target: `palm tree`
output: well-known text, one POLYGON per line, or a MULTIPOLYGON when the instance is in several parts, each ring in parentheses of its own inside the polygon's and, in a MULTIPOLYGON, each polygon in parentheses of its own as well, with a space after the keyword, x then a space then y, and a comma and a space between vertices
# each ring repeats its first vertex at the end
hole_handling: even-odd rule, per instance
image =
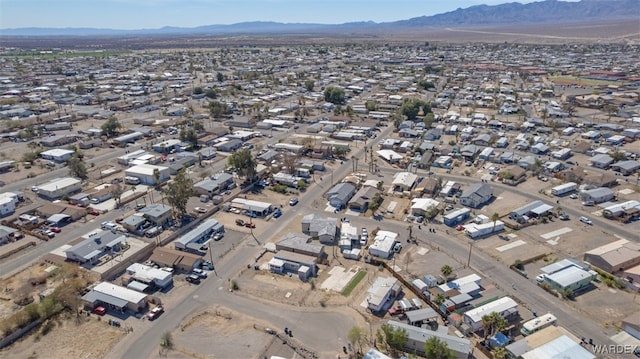
POLYGON ((434 301, 435 304, 439 306, 445 301, 445 298, 443 294, 442 293, 438 293, 435 298, 434 301))
POLYGON ((444 275, 442 276, 448 277, 452 274, 453 270, 453 268, 449 265, 445 265, 441 267, 441 273, 444 275))
POLYGON ((492 232, 495 232, 495 229, 498 219, 500 219, 500 217, 499 213, 495 212, 494 212, 491 217, 491 219, 493 222, 493 227, 492 232))
POLYGON ((413 226, 411 225, 410 224, 407 228, 407 229, 409 233, 409 239, 413 238, 412 237, 412 230, 413 226))

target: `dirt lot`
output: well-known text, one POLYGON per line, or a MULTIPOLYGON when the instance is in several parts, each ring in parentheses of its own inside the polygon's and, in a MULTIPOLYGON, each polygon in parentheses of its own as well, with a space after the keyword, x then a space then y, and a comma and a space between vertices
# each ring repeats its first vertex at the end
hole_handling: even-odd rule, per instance
MULTIPOLYGON (((177 358, 260 358, 264 356, 279 355, 287 357, 293 357, 293 351, 274 336, 266 331, 269 325, 229 309, 217 306, 212 306, 205 309, 187 319, 181 324, 179 329, 172 333, 175 344, 175 349, 165 353, 166 357, 177 358)), ((149 358, 160 358, 160 353, 155 353, 149 358)))
POLYGON ((5 349, 0 352, 0 359, 8 358, 42 358, 53 359, 84 358, 88 359, 97 358, 102 358, 109 349, 124 336, 123 328, 119 329, 108 325, 105 320, 99 320, 94 317, 81 317, 79 322, 69 316, 63 316, 50 322, 51 329, 46 334, 42 331, 43 326, 32 335, 27 336, 22 340, 5 349), (95 340, 96 333, 99 333, 99 340, 95 340))
POLYGON ((55 283, 48 278, 45 283, 34 286, 28 283, 30 278, 46 278, 47 274, 45 271, 49 265, 42 264, 35 264, 9 278, 0 280, 0 318, 6 318, 12 314, 21 307, 20 307, 13 302, 14 298, 30 295, 37 301, 37 294, 49 288, 55 287, 55 283))

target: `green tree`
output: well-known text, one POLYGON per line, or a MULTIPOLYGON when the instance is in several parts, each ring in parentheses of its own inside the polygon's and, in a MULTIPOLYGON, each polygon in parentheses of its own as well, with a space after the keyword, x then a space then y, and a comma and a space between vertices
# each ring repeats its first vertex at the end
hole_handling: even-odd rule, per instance
POLYGON ((77 153, 67 160, 67 165, 69 169, 69 174, 73 176, 77 177, 81 179, 88 179, 88 172, 85 164, 80 155, 77 153))
POLYGON ((425 90, 435 89, 435 85, 432 81, 424 80, 425 79, 418 81, 418 86, 419 86, 425 90))
POLYGON ((218 94, 217 94, 216 90, 212 89, 208 89, 205 93, 205 97, 210 98, 208 99, 213 99, 217 98, 218 94))
POLYGON ((314 88, 315 84, 316 83, 312 80, 307 80, 304 82, 304 86, 305 88, 308 92, 312 92, 314 88))
POLYGON ((216 77, 217 81, 219 82, 223 82, 225 78, 223 74, 221 72, 217 72, 216 77))
POLYGON ((435 119, 435 117, 433 113, 431 112, 429 113, 428 113, 424 116, 423 121, 425 125, 427 128, 431 128, 432 125, 435 119))
POLYGON ((448 277, 452 274, 453 270, 453 268, 449 265, 443 265, 441 268, 441 272, 443 276, 448 277))
POLYGON ((368 205, 368 209, 372 211, 372 213, 373 213, 378 210, 381 204, 382 200, 380 193, 376 193, 372 198, 368 205))
POLYGON ((193 182, 190 177, 186 174, 186 170, 182 168, 175 177, 172 182, 169 183, 163 191, 168 202, 181 216, 184 216, 187 212, 186 208, 189 198, 195 194, 193 187, 193 182))
POLYGON ((324 93, 324 97, 325 101, 335 104, 343 104, 345 101, 345 93, 343 89, 335 87, 330 86, 325 89, 324 93))
POLYGON ((334 148, 333 151, 334 156, 338 157, 339 158, 344 156, 347 152, 346 148, 342 146, 338 146, 334 148))
POLYGON ((452 359, 456 358, 455 353, 448 346, 444 341, 441 341, 437 336, 432 336, 425 342, 424 349, 425 353, 425 357, 431 359, 452 359))
POLYGON ((414 121, 422 109, 423 114, 425 115, 431 112, 431 107, 427 102, 417 99, 405 99, 403 103, 399 109, 400 113, 407 117, 409 120, 414 121))
POLYGON ((378 107, 377 103, 374 101, 369 100, 365 102, 365 106, 368 112, 369 111, 377 111, 378 107))
POLYGON ((228 157, 228 164, 236 170, 240 176, 243 176, 248 179, 253 179, 256 173, 257 162, 249 149, 245 148, 237 151, 228 157))
POLYGON ((112 116, 101 126, 102 134, 108 137, 109 138, 115 137, 118 133, 119 129, 123 128, 122 127, 121 123, 119 122, 115 116, 112 116))
POLYGON ((355 326, 350 329, 348 333, 348 337, 349 341, 353 346, 358 348, 358 352, 362 353, 362 348, 367 345, 368 341, 369 341, 368 334, 365 328, 355 326))
POLYGON ((203 91, 202 87, 195 87, 193 91, 194 96, 195 95, 199 95, 204 93, 204 89, 203 91))
POLYGON ((396 328, 391 325, 387 323, 381 325, 379 332, 379 337, 382 337, 384 343, 390 348, 397 351, 402 350, 405 346, 408 340, 408 334, 406 330, 402 328, 396 328))
POLYGON ((504 359, 508 357, 508 353, 506 349, 503 347, 497 347, 493 350, 492 354, 494 359, 504 359))
POLYGON ((186 129, 182 128, 179 135, 180 140, 182 141, 192 143, 193 147, 197 147, 198 145, 198 139, 196 131, 193 130, 195 129, 190 128, 186 129))
POLYGON ((209 108, 211 115, 215 118, 220 118, 231 113, 231 110, 229 106, 225 104, 218 101, 213 101, 209 103, 209 108))
POLYGON ((625 159, 625 153, 621 151, 617 150, 612 152, 611 153, 610 151, 609 156, 613 158, 615 162, 621 161, 625 159))
POLYGON ((438 306, 442 305, 446 299, 442 293, 438 293, 435 298, 434 301, 434 303, 438 306))

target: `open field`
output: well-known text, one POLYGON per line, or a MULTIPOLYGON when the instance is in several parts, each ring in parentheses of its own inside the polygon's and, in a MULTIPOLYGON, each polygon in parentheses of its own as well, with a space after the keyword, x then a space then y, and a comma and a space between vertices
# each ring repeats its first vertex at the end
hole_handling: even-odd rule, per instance
MULTIPOLYGON (((428 27, 418 28, 408 28, 390 31, 377 28, 354 28, 348 33, 334 31, 320 32, 313 34, 288 33, 263 35, 249 34, 237 35, 182 35, 178 36, 158 35, 141 35, 134 37, 100 36, 101 47, 105 49, 124 49, 137 50, 151 48, 164 49, 191 48, 195 49, 222 46, 254 46, 258 44, 265 46, 287 46, 317 44, 337 45, 346 44, 379 44, 384 43, 439 42, 462 43, 472 42, 501 43, 563 44, 572 43, 594 43, 599 44, 616 43, 639 44, 640 34, 636 20, 613 21, 585 23, 489 26, 485 27, 437 28, 428 27)), ((55 47, 81 50, 95 47, 96 38, 91 36, 71 36, 63 37, 47 36, 17 37, 5 36, 2 43, 7 47, 37 48, 55 42, 55 47)), ((101 52, 87 51, 88 56, 99 56, 101 52)))
POLYGON ((588 86, 605 86, 613 84, 619 84, 619 82, 613 81, 599 80, 582 78, 574 76, 552 76, 548 79, 557 85, 565 85, 588 86))
POLYGON ((41 358, 52 359, 83 358, 87 359, 102 358, 114 344, 118 342, 124 334, 123 328, 116 328, 107 324, 106 320, 94 316, 88 317, 82 316, 75 320, 65 313, 47 322, 51 324, 43 324, 40 329, 36 329, 33 335, 25 336, 24 339, 1 351, 0 352, 0 359, 21 358, 41 358), (48 333, 43 329, 50 327, 48 333), (99 334, 99 339, 95 337, 99 334))

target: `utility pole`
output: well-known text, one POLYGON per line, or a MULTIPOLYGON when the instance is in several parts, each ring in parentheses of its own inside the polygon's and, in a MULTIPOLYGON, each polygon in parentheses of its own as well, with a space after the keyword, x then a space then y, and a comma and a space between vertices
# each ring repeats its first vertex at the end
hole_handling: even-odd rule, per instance
POLYGON ((470 265, 471 255, 472 254, 473 242, 470 241, 469 244, 470 244, 469 255, 468 254, 467 269, 470 265))

